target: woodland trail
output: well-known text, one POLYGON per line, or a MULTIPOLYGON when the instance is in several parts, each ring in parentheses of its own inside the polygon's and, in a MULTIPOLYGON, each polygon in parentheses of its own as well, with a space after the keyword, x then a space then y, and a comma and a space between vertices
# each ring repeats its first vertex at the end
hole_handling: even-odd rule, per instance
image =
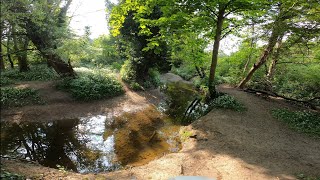
MULTIPOLYGON (((304 174, 309 176, 320 177, 320 143, 319 139, 295 132, 282 123, 271 116, 271 112, 272 108, 296 108, 280 100, 274 99, 267 99, 251 94, 224 85, 219 87, 219 90, 234 96, 235 98, 246 106, 247 111, 243 112, 237 112, 229 110, 215 109, 190 125, 182 128, 181 132, 185 131, 189 134, 196 135, 196 138, 187 138, 183 143, 183 147, 180 152, 168 154, 143 166, 133 167, 127 167, 127 169, 109 173, 89 174, 84 175, 70 172, 62 172, 55 169, 48 168, 33 164, 23 163, 16 161, 5 161, 4 166, 7 170, 26 175, 33 175, 38 174, 39 178, 48 179, 106 179, 168 179, 175 176, 205 176, 223 180, 234 179, 240 180, 243 179, 255 180, 264 179, 296 179, 298 174, 304 174)), ((154 103, 159 98, 155 92, 149 93, 134 93, 130 95, 121 96, 108 100, 79 105, 72 105, 82 113, 86 113, 95 110, 100 113, 117 104, 116 108, 122 110, 126 107, 133 107, 139 104, 154 103)), ((50 108, 55 108, 61 106, 62 109, 74 103, 72 102, 68 105, 62 104, 49 104, 50 108)), ((30 110, 34 108, 41 110, 42 106, 23 110, 30 110)), ((73 115, 63 111, 62 115, 73 115)), ((53 113, 52 116, 58 116, 53 113)))

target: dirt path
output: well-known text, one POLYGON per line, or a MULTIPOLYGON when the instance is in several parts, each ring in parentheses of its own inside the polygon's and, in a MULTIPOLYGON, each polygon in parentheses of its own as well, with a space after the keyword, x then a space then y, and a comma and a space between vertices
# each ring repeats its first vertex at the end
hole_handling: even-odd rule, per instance
POLYGON ((140 92, 138 93, 131 91, 125 86, 125 95, 107 99, 101 100, 88 102, 84 102, 74 101, 68 93, 60 91, 55 88, 56 82, 36 82, 21 82, 15 85, 15 87, 24 88, 29 87, 38 90, 41 97, 46 103, 43 105, 35 105, 1 110, 1 120, 6 121, 47 121, 67 119, 78 118, 77 117, 112 113, 110 115, 116 115, 123 112, 130 111, 148 106, 148 102, 156 103, 159 101, 158 92, 154 90, 146 92, 140 92))
MULTIPOLYGON (((220 90, 234 96, 247 107, 247 111, 242 113, 226 110, 214 110, 209 113, 192 124, 182 129, 181 131, 188 131, 198 138, 188 138, 184 143, 181 151, 177 153, 168 154, 143 166, 135 167, 131 167, 127 169, 110 173, 94 174, 83 175, 69 172, 64 172, 36 165, 10 161, 4 161, 4 167, 8 170, 28 175, 36 175, 40 178, 49 179, 56 179, 59 177, 65 179, 165 179, 172 177, 182 175, 202 176, 213 177, 217 179, 230 180, 251 179, 255 180, 264 179, 296 179, 297 174, 320 177, 320 140, 297 133, 289 129, 283 124, 271 116, 270 109, 278 107, 290 107, 289 105, 277 100, 266 100, 251 94, 246 93, 226 86, 220 86, 220 90)), ((49 104, 44 106, 34 107, 26 107, 5 111, 1 115, 1 119, 12 120, 13 116, 7 114, 11 112, 16 113, 21 112, 22 115, 29 114, 20 118, 26 118, 30 120, 35 116, 46 117, 50 116, 55 117, 60 117, 69 116, 78 113, 103 112, 118 109, 123 111, 126 108, 157 101, 159 99, 155 92, 138 94, 133 92, 127 93, 122 97, 117 97, 107 101, 98 101, 95 103, 76 103, 74 102, 49 104), (40 114, 35 114, 35 112, 40 112, 40 114), (54 114, 58 112, 61 114, 54 114), (49 112, 51 110, 55 112, 49 112)))

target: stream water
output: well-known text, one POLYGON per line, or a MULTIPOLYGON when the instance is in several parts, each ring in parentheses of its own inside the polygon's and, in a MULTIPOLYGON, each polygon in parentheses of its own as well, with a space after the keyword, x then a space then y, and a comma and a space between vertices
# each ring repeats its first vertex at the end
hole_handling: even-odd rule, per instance
POLYGON ((209 106, 201 101, 201 97, 194 89, 191 85, 182 83, 168 83, 161 88, 161 91, 166 94, 166 98, 157 106, 151 105, 139 111, 125 112, 117 116, 113 116, 109 114, 94 116, 82 117, 75 119, 67 119, 43 123, 37 122, 25 122, 20 124, 7 122, 1 122, 1 156, 27 159, 32 161, 36 161, 45 166, 56 168, 62 168, 80 173, 113 171, 121 168, 126 165, 142 165, 167 153, 178 152, 181 147, 179 131, 181 125, 187 124, 204 114, 209 106))

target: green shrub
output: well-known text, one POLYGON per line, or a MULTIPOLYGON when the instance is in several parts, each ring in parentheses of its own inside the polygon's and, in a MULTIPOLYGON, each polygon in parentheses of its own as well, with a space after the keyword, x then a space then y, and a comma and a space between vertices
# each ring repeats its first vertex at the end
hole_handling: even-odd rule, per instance
POLYGON ((1 77, 10 79, 10 80, 29 81, 43 81, 50 80, 58 78, 58 75, 53 69, 49 68, 45 65, 38 65, 36 66, 32 66, 30 67, 30 71, 24 72, 19 72, 19 70, 18 69, 8 70, 1 73, 1 77))
POLYGON ((185 80, 187 80, 187 81, 191 79, 197 75, 195 68, 193 66, 183 65, 178 68, 174 67, 171 70, 171 72, 180 76, 185 80))
MULTIPOLYGON (((150 68, 148 72, 150 79, 150 83, 155 87, 157 87, 161 85, 160 74, 160 73, 157 69, 151 68, 151 70, 150 68)), ((146 85, 145 88, 147 88, 146 85)))
POLYGON ((223 94, 214 99, 214 100, 209 104, 215 108, 220 108, 231 109, 239 112, 243 111, 247 110, 246 109, 243 104, 239 103, 234 97, 226 94, 223 94))
POLYGON ((320 114, 314 113, 307 111, 292 111, 285 109, 274 109, 276 110, 272 110, 272 115, 276 118, 288 124, 290 128, 294 129, 300 132, 316 135, 316 136, 320 137, 320 114))
POLYGON ((130 82, 130 89, 135 90, 133 91, 143 90, 143 88, 140 84, 136 82, 132 82, 131 84, 130 82))
POLYGON ((0 80, 0 86, 6 86, 7 85, 12 84, 15 82, 7 77, 2 77, 1 75, 0 80))
POLYGON ((119 82, 114 78, 105 74, 101 73, 96 73, 92 72, 94 73, 85 73, 81 74, 78 78, 74 79, 66 79, 60 82, 57 86, 59 89, 63 89, 71 93, 72 96, 77 100, 89 101, 90 100, 96 100, 104 98, 113 97, 121 94, 125 91, 123 91, 121 83, 119 82))
POLYGON ((42 104, 44 103, 42 99, 40 97, 37 91, 33 89, 27 88, 22 89, 9 87, 4 87, 6 88, 1 88, 1 106, 5 108, 10 107, 21 106, 33 104, 42 104))
POLYGON ((27 179, 22 175, 21 175, 14 173, 9 172, 6 170, 2 168, 1 169, 1 174, 0 172, 1 176, 0 174, 1 179, 8 180, 22 180, 27 179))
POLYGON ((122 66, 122 64, 118 62, 113 62, 111 65, 112 68, 118 70, 116 71, 120 71, 122 66))
POLYGON ((127 82, 132 82, 136 80, 136 73, 134 69, 135 69, 132 64, 129 60, 126 60, 122 66, 120 71, 120 75, 122 79, 123 80, 127 82))

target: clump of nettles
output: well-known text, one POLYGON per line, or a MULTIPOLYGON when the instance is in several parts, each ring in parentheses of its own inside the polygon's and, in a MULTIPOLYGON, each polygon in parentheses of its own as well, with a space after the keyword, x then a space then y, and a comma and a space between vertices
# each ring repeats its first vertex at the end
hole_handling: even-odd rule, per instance
POLYGON ((285 109, 274 109, 276 110, 272 110, 272 114, 275 118, 279 119, 288 124, 290 128, 297 130, 297 131, 313 135, 320 137, 320 115, 319 113, 315 113, 308 111, 292 111, 285 109))
POLYGON ((1 88, 1 98, 0 103, 1 101, 1 106, 5 108, 12 107, 29 105, 36 104, 43 104, 44 102, 40 97, 38 91, 37 91, 33 89, 27 88, 20 89, 22 88, 5 87, 3 88, 1 88))
POLYGON ((221 108, 234 110, 239 112, 244 111, 246 110, 245 106, 239 102, 232 96, 225 94, 223 94, 214 99, 210 104, 213 108, 221 108))

